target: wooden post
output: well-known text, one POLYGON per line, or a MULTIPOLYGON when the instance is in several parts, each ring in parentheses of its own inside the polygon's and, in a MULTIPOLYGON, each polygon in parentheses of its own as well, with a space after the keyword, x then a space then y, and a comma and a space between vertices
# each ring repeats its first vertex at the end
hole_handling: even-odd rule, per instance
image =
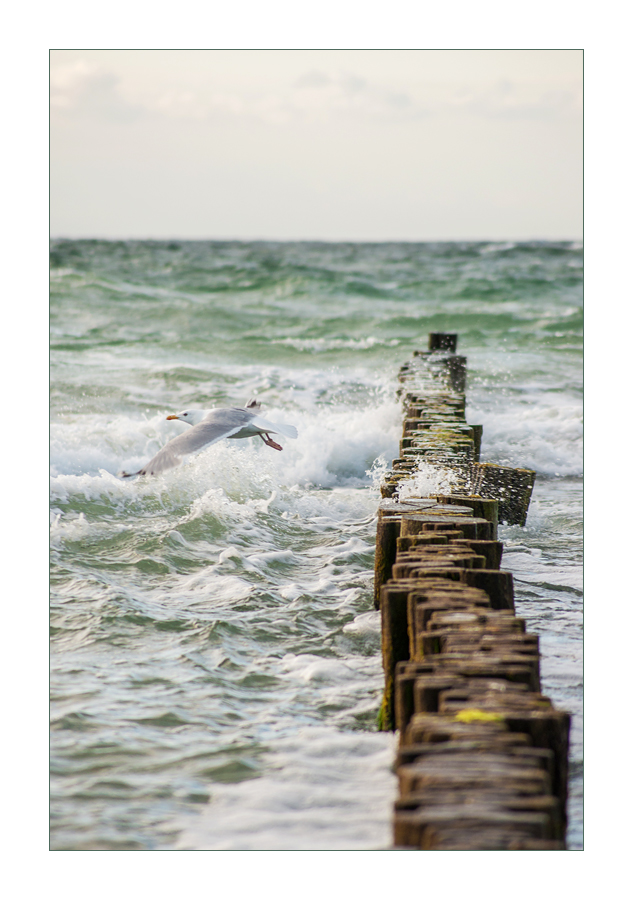
POLYGON ((385 687, 378 727, 401 733, 397 764, 400 793, 395 805, 394 834, 396 846, 426 849, 564 849, 566 816, 569 714, 553 709, 550 699, 541 694, 538 636, 526 633, 524 620, 514 615, 513 576, 500 568, 503 546, 497 538, 499 523, 524 524, 534 481, 534 472, 480 463, 482 427, 465 424, 466 359, 456 355, 457 335, 437 333, 429 336, 429 352, 417 351, 398 373, 405 414, 400 454, 382 485, 377 530, 375 573, 375 604, 380 606, 385 687), (401 501, 397 497, 398 488, 414 477, 421 462, 449 470, 453 482, 448 492, 401 501))
POLYGON ((374 577, 374 609, 380 609, 380 592, 382 585, 386 583, 391 576, 391 572, 396 553, 396 542, 400 534, 400 526, 401 518, 397 516, 389 516, 385 515, 378 518, 377 526, 374 577))
POLYGON ((453 353, 456 351, 458 335, 454 333, 429 333, 429 351, 446 350, 453 353))

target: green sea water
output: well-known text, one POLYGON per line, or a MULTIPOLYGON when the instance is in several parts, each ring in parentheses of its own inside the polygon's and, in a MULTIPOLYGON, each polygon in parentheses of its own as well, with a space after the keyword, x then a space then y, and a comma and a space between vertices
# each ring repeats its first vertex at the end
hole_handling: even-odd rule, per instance
POLYGON ((568 242, 403 244, 53 241, 51 248, 51 848, 58 849, 379 849, 391 845, 394 738, 375 729, 382 688, 379 618, 372 605, 373 551, 379 476, 397 453, 402 414, 395 395, 398 369, 434 330, 459 333, 459 351, 468 357, 467 419, 484 426, 481 460, 536 469, 537 481, 526 527, 503 527, 504 567, 514 572, 517 612, 541 638, 543 692, 573 714, 569 847, 582 848, 582 246, 568 242), (254 440, 219 442, 181 467, 154 479, 121 480, 119 472, 136 470, 186 426, 165 417, 188 407, 241 405, 256 395, 267 419, 294 423, 300 435, 279 453, 254 440))

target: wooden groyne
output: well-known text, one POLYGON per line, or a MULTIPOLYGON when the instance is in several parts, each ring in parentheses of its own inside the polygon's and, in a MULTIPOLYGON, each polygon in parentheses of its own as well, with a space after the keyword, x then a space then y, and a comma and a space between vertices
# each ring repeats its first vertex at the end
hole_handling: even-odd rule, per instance
POLYGON ((498 523, 525 524, 535 472, 480 463, 482 427, 465 423, 466 358, 456 355, 457 335, 431 334, 428 352, 418 352, 399 371, 405 419, 399 457, 382 483, 377 529, 375 568, 375 606, 381 610, 384 692, 379 727, 400 732, 396 765, 400 793, 394 811, 394 846, 427 850, 565 850, 568 751, 570 718, 541 693, 538 636, 526 633, 524 620, 515 615, 512 573, 500 568, 503 550, 497 534, 498 523), (443 474, 443 492, 416 496, 416 479, 427 464, 443 474))

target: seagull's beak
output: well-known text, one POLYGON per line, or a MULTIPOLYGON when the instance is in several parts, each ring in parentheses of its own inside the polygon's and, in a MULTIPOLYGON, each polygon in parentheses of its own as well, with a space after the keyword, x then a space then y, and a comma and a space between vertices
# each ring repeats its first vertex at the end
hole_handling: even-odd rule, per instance
POLYGON ((166 417, 166 420, 177 420, 179 416, 175 415, 170 415, 166 417))

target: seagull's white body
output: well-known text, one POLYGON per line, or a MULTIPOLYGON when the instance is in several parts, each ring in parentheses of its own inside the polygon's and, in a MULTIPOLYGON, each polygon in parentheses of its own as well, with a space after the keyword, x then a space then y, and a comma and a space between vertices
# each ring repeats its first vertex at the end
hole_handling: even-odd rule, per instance
POLYGON ((237 439, 260 436, 268 446, 281 451, 282 447, 270 438, 270 433, 279 433, 294 439, 297 435, 297 429, 293 425, 271 423, 258 415, 259 403, 252 401, 244 408, 190 409, 166 418, 170 420, 177 419, 192 425, 192 429, 172 439, 140 470, 134 473, 122 473, 124 478, 132 475, 159 474, 180 464, 182 457, 205 448, 223 438, 237 439))

